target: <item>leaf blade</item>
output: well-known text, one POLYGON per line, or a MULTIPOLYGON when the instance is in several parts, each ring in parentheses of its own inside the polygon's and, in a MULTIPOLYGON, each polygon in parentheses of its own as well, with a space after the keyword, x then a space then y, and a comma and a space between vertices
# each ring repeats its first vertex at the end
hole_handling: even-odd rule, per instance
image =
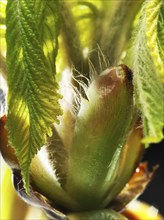
POLYGON ((160 9, 162 5, 162 1, 156 0, 154 0, 149 3, 145 9, 146 15, 146 28, 147 44, 150 51, 150 54, 153 59, 154 65, 158 71, 156 72, 160 75, 158 76, 164 77, 164 75, 162 59, 161 55, 159 51, 158 42, 158 32, 157 32, 159 17, 160 9))
MULTIPOLYGON (((39 149, 45 144, 47 135, 51 135, 51 128, 54 122, 57 122, 57 117, 61 112, 58 100, 60 97, 57 91, 58 87, 54 75, 54 69, 52 68, 47 70, 47 59, 44 53, 39 31, 35 17, 34 4, 33 0, 27 2, 24 0, 14 1, 8 0, 7 11, 7 30, 6 34, 7 46, 8 83, 9 92, 8 97, 8 106, 7 127, 9 131, 9 135, 11 144, 15 149, 24 179, 24 183, 27 191, 29 186, 29 168, 32 159, 39 149), (15 28, 13 29, 13 24, 15 28)), ((57 39, 57 35, 53 38, 57 39)))
POLYGON ((127 64, 133 69, 134 73, 134 88, 136 105, 141 112, 144 125, 145 136, 142 141, 146 144, 154 143, 158 143, 163 139, 163 135, 162 130, 164 126, 163 105, 163 99, 164 101, 163 92, 163 86, 161 78, 161 74, 163 70, 163 62, 160 58, 160 62, 157 61, 160 57, 159 51, 157 45, 157 37, 156 33, 154 34, 157 30, 158 21, 159 15, 159 11, 161 6, 162 0, 154 0, 152 1, 146 1, 143 6, 140 19, 136 28, 133 35, 133 43, 132 47, 128 53, 127 60, 127 64), (153 9, 154 9, 154 13, 151 13, 153 9), (159 63, 160 67, 157 67, 159 63))

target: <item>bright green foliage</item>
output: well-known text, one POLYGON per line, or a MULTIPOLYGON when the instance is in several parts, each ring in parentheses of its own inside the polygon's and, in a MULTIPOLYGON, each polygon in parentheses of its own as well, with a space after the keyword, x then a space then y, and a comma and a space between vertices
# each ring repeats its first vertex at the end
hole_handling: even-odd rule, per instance
MULTIPOLYGON (((161 59, 161 61, 164 61, 164 3, 163 1, 159 12, 159 17, 157 29, 157 41, 160 55, 161 59)), ((163 82, 164 80, 164 66, 163 68, 162 76, 163 82)))
POLYGON ((152 143, 156 143, 162 140, 163 137, 162 130, 164 126, 164 113, 163 115, 164 107, 164 94, 162 80, 161 78, 164 77, 164 61, 161 56, 163 52, 162 35, 158 35, 157 30, 162 33, 162 23, 164 14, 160 13, 160 22, 159 19, 159 14, 162 3, 162 0, 154 0, 152 1, 147 1, 145 2, 141 12, 141 16, 135 31, 133 38, 133 44, 128 61, 129 65, 131 61, 131 67, 134 72, 134 79, 135 97, 137 106, 141 111, 144 124, 145 136, 143 142, 147 144, 152 143), (158 26, 158 20, 160 23, 158 26))
POLYGON ((57 51, 58 43, 57 36, 58 36, 60 29, 60 23, 59 18, 60 6, 59 1, 54 0, 48 1, 49 0, 44 1, 40 0, 36 0, 34 1, 35 3, 36 19, 40 36, 45 56, 46 56, 47 66, 48 67, 50 72, 55 73, 55 60, 58 50, 57 51))
MULTIPOLYGON (((164 83, 164 68, 163 64, 164 64, 162 59, 164 55, 163 53, 164 51, 159 52, 160 48, 160 45, 163 46, 164 46, 164 45, 161 45, 163 43, 161 42, 160 41, 158 46, 157 31, 158 24, 160 9, 162 4, 162 0, 154 0, 150 2, 149 3, 145 8, 145 12, 146 30, 147 44, 150 54, 150 55, 152 58, 152 60, 156 69, 156 73, 161 75, 162 78, 164 83)), ((158 29, 162 29, 162 24, 161 27, 158 29)), ((160 39, 162 37, 159 37, 159 41, 160 39)), ((161 13, 161 17, 162 19, 162 15, 161 13)), ((164 18, 164 15, 163 16, 164 18)), ((164 26, 163 27, 164 29, 164 26)))
POLYGON ((24 179, 26 189, 28 189, 29 181, 28 173, 31 160, 37 152, 46 142, 46 135, 51 135, 51 128, 54 122, 57 121, 57 117, 61 112, 58 102, 59 96, 57 92, 58 85, 55 81, 55 58, 57 51, 57 39, 58 31, 53 31, 59 29, 59 24, 57 15, 51 19, 53 15, 51 7, 58 7, 58 1, 50 1, 51 5, 47 5, 47 1, 21 0, 18 1, 8 0, 6 20, 7 32, 6 31, 7 46, 8 85, 9 90, 8 99, 8 110, 7 125, 9 132, 9 136, 11 144, 15 149, 24 179), (51 35, 50 48, 49 45, 49 39, 51 35), (37 10, 39 6, 41 10, 37 10))

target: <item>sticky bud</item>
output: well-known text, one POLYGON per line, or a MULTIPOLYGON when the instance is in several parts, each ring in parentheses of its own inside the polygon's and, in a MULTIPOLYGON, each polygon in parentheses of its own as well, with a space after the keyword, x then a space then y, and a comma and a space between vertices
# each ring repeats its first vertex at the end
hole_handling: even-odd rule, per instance
POLYGON ((87 94, 88 100, 83 99, 81 103, 81 107, 77 118, 74 137, 73 139, 70 158, 68 164, 68 174, 66 188, 69 194, 81 204, 82 209, 94 209, 99 206, 103 198, 113 184, 114 179, 117 174, 118 164, 119 158, 127 136, 132 124, 133 112, 133 97, 132 74, 129 68, 123 64, 118 67, 107 69, 98 76, 91 84, 88 89, 87 94))

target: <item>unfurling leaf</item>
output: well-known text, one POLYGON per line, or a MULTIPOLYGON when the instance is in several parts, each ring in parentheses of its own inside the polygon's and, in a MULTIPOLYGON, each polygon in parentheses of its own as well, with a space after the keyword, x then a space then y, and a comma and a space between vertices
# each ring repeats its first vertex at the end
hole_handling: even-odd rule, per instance
POLYGON ((162 130, 164 126, 164 116, 163 112, 164 106, 164 92, 163 88, 164 70, 163 49, 163 42, 161 33, 162 31, 162 26, 163 18, 164 14, 161 13, 162 9, 162 0, 154 0, 150 1, 146 1, 143 6, 140 19, 136 28, 133 38, 133 45, 127 59, 127 64, 131 67, 134 72, 134 82, 135 98, 137 106, 141 112, 144 124, 145 137, 143 138, 143 142, 147 144, 160 142, 163 138, 162 130))
POLYGON ((20 165, 26 189, 28 190, 29 180, 28 171, 32 159, 37 152, 46 142, 46 135, 51 135, 51 128, 54 122, 58 122, 57 117, 61 112, 60 107, 58 103, 59 95, 57 92, 58 86, 55 80, 55 59, 57 51, 57 42, 58 32, 56 30, 59 24, 57 11, 54 12, 54 8, 58 6, 58 1, 51 1, 50 5, 47 5, 49 1, 20 0, 18 1, 8 0, 6 20, 7 32, 6 31, 7 48, 8 87, 9 89, 8 98, 8 105, 7 126, 9 133, 9 140, 14 149, 20 165), (48 19, 51 19, 53 13, 56 13, 56 17, 52 19, 53 25, 49 27, 48 19), (50 34, 51 36, 51 47, 48 47, 49 39, 50 34), (47 6, 49 9, 49 13, 47 13, 47 6), (40 17, 39 22, 37 19, 39 15, 40 17), (49 6, 53 5, 53 9, 49 6), (39 5, 41 9, 38 10, 39 5))
POLYGON ((88 100, 82 99, 80 111, 77 116, 77 120, 75 126, 75 134, 73 140, 72 147, 70 151, 70 157, 68 163, 68 167, 67 182, 65 186, 68 193, 81 205, 82 209, 96 209, 100 204, 105 196, 110 190, 115 180, 119 166, 119 160, 125 141, 127 135, 131 126, 133 113, 133 92, 131 80, 132 75, 129 69, 123 65, 121 67, 108 69, 101 73, 99 77, 94 80, 89 87, 87 93, 88 100))
POLYGON ((116 180, 115 178, 115 183, 112 188, 112 190, 109 190, 106 197, 103 202, 102 204, 102 208, 104 206, 105 208, 108 204, 108 207, 112 207, 110 205, 110 203, 112 200, 114 198, 121 192, 122 186, 125 186, 131 176, 136 169, 145 149, 143 143, 142 145, 141 140, 143 136, 143 130, 141 126, 141 122, 139 118, 135 123, 132 130, 130 132, 122 151, 120 155, 119 164, 117 175, 116 180))

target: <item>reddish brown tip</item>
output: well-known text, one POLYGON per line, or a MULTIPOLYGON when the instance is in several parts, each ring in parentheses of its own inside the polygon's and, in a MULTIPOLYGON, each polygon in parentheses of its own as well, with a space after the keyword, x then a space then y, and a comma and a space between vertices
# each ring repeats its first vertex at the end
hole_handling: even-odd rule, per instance
POLYGON ((3 115, 0 119, 0 126, 5 126, 6 122, 6 115, 3 115))
POLYGON ((133 73, 131 69, 124 64, 119 65, 121 66, 126 75, 126 79, 127 78, 129 82, 132 82, 133 77, 133 73))

